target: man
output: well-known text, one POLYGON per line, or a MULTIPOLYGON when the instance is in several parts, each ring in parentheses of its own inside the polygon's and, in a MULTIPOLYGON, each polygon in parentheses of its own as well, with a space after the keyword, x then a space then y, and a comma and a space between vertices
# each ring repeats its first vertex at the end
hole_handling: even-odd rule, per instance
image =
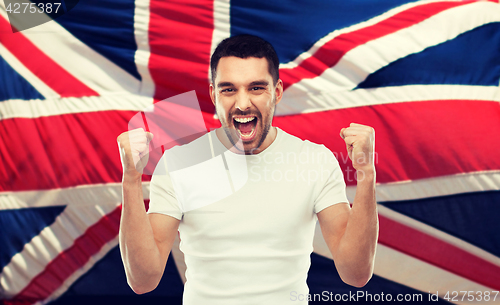
MULTIPOLYGON (((326 242, 332 254, 338 272, 344 282, 357 287, 363 287, 372 276, 378 231, 378 223, 375 197, 374 130, 370 127, 354 123, 340 130, 340 136, 345 142, 349 156, 358 174, 357 191, 351 208, 345 196, 345 184, 337 161, 331 152, 323 146, 298 139, 273 126, 272 122, 275 106, 282 100, 283 84, 278 75, 279 65, 278 57, 270 44, 256 36, 242 35, 226 39, 218 46, 211 58, 212 83, 208 89, 222 127, 187 145, 172 149, 182 155, 197 143, 209 140, 213 159, 204 159, 203 164, 215 160, 218 150, 227 150, 220 154, 226 167, 238 156, 244 158, 249 179, 222 198, 203 203, 193 208, 186 208, 190 203, 185 196, 200 197, 199 187, 185 182, 174 181, 171 165, 175 163, 166 164, 167 154, 160 161, 151 182, 150 214, 144 210, 141 183, 141 172, 147 159, 138 160, 147 152, 152 135, 139 129, 120 135, 118 139, 123 166, 123 208, 120 229, 120 247, 129 285, 137 293, 149 292, 157 286, 161 278, 178 229, 187 267, 183 304, 300 304, 294 296, 308 294, 306 282, 315 224, 318 219, 326 242), (161 174, 156 174, 159 168, 167 169, 161 174)), ((215 195, 208 190, 207 196, 215 195)))

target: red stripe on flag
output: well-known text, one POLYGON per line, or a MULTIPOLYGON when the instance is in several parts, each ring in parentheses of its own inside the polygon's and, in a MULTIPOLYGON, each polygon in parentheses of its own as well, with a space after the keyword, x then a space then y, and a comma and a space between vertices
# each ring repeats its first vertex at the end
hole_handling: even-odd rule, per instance
POLYGON ((103 111, 99 112, 71 114, 30 119, 22 118, 0 120, 0 127, 0 153, 2 157, 0 164, 0 191, 15 191, 51 189, 98 183, 120 182, 122 170, 118 149, 117 136, 128 129, 128 121, 137 112, 129 111, 103 111))
MULTIPOLYGON (((500 106, 497 102, 455 101, 433 101, 390 104, 351 108, 273 118, 274 124, 286 131, 301 138, 325 145, 337 155, 348 184, 355 184, 346 151, 345 144, 339 136, 340 129, 354 122, 372 126, 376 129, 377 173, 377 182, 393 182, 480 171, 500 169, 500 158, 495 158, 500 150, 500 120, 500 106)), ((128 121, 137 112, 127 111, 103 111, 101 112, 72 114, 32 119, 9 119, 0 121, 0 156, 0 191, 13 191, 50 189, 100 183, 120 182, 122 171, 116 138, 128 128, 128 121)), ((210 113, 204 113, 205 121, 214 121, 213 128, 217 126, 210 113)))
POLYGON ((416 24, 424 20, 445 10, 455 7, 469 4, 478 1, 461 1, 459 2, 440 2, 424 4, 410 8, 375 24, 358 30, 340 35, 327 42, 322 46, 310 57, 301 62, 299 65, 293 68, 286 68, 280 69, 280 78, 284 81, 284 90, 303 79, 311 79, 321 75, 326 70, 336 65, 339 60, 348 52, 358 46, 416 24))
POLYGON ((149 70, 156 87, 154 98, 160 100, 193 90, 196 90, 202 111, 214 113, 214 108, 210 100, 208 92, 208 75, 213 29, 213 1, 195 0, 177 0, 173 1, 151 0, 150 5, 149 42, 151 53, 149 61, 149 70))
POLYGON ((429 235, 383 216, 379 216, 380 228, 379 242, 394 249, 434 265, 475 282, 493 289, 500 290, 500 267, 496 265, 437 238, 429 235))
MULTIPOLYGON (((123 132, 128 130, 128 122, 138 112, 132 111, 100 111, 100 112, 68 114, 30 119, 24 118, 17 118, 0 120, 0 156, 0 191, 20 191, 52 189, 94 184, 120 182, 122 178, 122 167, 118 150, 117 137, 123 132)), ((153 169, 159 157, 159 152, 155 151, 155 155, 150 155, 150 162, 153 169)), ((220 123, 214 119, 212 114, 202 113, 207 122, 220 123)), ((151 177, 146 175, 142 177, 146 182, 151 177)))
POLYGON ((12 33, 11 27, 8 21, 0 16, 0 42, 6 48, 29 70, 48 86, 62 97, 95 96, 99 94, 87 86, 68 72, 39 49, 28 39, 20 32, 12 33))
POLYGON ((114 210, 100 219, 100 220, 86 230, 84 234, 75 240, 72 246, 61 253, 39 274, 17 295, 13 299, 9 300, 7 304, 18 304, 24 302, 33 303, 47 299, 53 293, 76 271, 84 266, 92 256, 99 252, 104 245, 116 237, 118 233, 121 210, 121 205, 114 210))
POLYGON ((347 185, 355 185, 351 162, 347 156, 345 143, 339 136, 340 129, 354 122, 374 127, 376 132, 376 156, 377 182, 385 183, 426 178, 472 172, 500 169, 500 158, 496 158, 500 149, 500 103, 494 102, 459 100, 441 100, 439 101, 409 102, 359 107, 278 117, 274 117, 274 124, 289 133, 316 143, 323 144, 336 154, 343 170, 347 185))

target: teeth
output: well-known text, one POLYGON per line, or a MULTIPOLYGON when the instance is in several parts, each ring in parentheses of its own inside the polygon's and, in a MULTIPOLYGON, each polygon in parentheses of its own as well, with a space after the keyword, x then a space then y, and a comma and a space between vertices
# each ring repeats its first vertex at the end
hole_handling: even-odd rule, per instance
POLYGON ((255 117, 250 117, 248 118, 234 118, 235 121, 239 123, 247 123, 255 119, 255 117))

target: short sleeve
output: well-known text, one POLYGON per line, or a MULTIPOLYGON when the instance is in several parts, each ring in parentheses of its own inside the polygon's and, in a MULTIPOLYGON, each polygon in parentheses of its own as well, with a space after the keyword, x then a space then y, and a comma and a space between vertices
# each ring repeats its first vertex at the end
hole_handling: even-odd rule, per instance
POLYGON ((349 202, 346 195, 346 186, 343 174, 337 159, 330 150, 323 146, 327 158, 322 162, 320 171, 322 176, 319 193, 314 203, 314 209, 315 213, 319 213, 322 210, 334 204, 345 202, 349 202))
POLYGON ((168 171, 165 153, 160 159, 154 171, 150 184, 150 200, 148 213, 158 213, 171 216, 181 221, 183 214, 177 200, 172 182, 168 171))

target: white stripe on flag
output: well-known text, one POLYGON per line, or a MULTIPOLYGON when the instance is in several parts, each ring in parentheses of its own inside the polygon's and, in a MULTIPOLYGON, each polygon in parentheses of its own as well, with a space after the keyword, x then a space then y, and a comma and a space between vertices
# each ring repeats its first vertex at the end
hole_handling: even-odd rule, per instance
MULTIPOLYGON (((458 291, 465 291, 484 292, 488 291, 491 293, 492 289, 425 262, 417 259, 411 256, 380 244, 377 247, 377 253, 374 272, 377 275, 387 279, 427 293, 428 292, 435 294, 438 293, 440 298, 444 298, 447 292, 458 291)), ((474 302, 462 301, 458 300, 453 302, 457 304, 474 304, 474 302)), ((499 304, 499 299, 493 304, 499 304)))
POLYGON ((0 274, 0 284, 3 288, 4 292, 7 297, 12 297, 17 294, 36 277, 39 273, 43 271, 48 264, 63 251, 72 246, 76 238, 80 236, 92 225, 98 221, 104 216, 116 208, 118 203, 114 205, 90 206, 83 208, 76 205, 68 206, 65 209, 55 220, 53 224, 45 228, 28 243, 24 245, 24 248, 13 256, 11 260, 2 270, 0 274))
POLYGON ((390 209, 382 205, 378 205, 378 209, 379 215, 381 215, 419 231, 439 239, 445 242, 463 250, 473 255, 481 258, 498 266, 500 266, 500 258, 482 249, 463 240, 446 233, 433 227, 390 209))
POLYGON ((139 94, 152 97, 155 91, 155 85, 150 74, 149 69, 150 48, 149 43, 149 28, 150 0, 135 0, 134 23, 134 34, 137 46, 137 49, 135 55, 135 62, 139 73, 142 79, 139 94))
MULTIPOLYGON (((447 291, 491 291, 491 288, 479 284, 435 266, 381 244, 377 244, 374 274, 395 282, 421 291, 427 293, 434 293, 438 292, 441 299, 447 291), (398 269, 393 267, 398 265, 398 269)), ((313 245, 315 253, 331 259, 333 259, 321 233, 321 229, 318 222, 316 228, 313 245)), ((393 299, 397 298, 393 295, 393 299)), ((424 299, 423 301, 429 301, 424 299)))
POLYGON ((455 38, 461 34, 486 24, 500 21, 500 5, 490 2, 476 2, 469 4, 448 9, 410 27, 402 29, 394 33, 369 42, 358 47, 347 53, 334 68, 326 71, 321 77, 334 83, 338 78, 347 79, 347 87, 352 90, 360 83, 365 80, 368 75, 393 62, 408 55, 420 52, 429 47, 434 46, 455 38))
POLYGON ((68 290, 74 282, 75 282, 83 275, 87 272, 100 260, 111 250, 118 245, 118 241, 119 239, 117 235, 115 238, 108 242, 101 248, 99 252, 89 258, 89 261, 82 267, 76 271, 69 277, 65 280, 63 284, 56 290, 46 299, 40 303, 40 305, 45 304, 56 299, 68 290))
MULTIPOLYGON (((94 206, 96 205, 109 207, 110 206, 114 207, 118 203, 122 202, 122 187, 121 183, 110 183, 106 184, 82 185, 74 187, 46 190, 4 192, 0 192, 0 211, 2 210, 56 206, 72 206, 77 207, 94 206)), ((142 182, 143 196, 145 200, 149 199, 149 192, 150 182, 142 182)))
MULTIPOLYGON (((486 171, 484 172, 475 172, 408 181, 389 183, 378 183, 376 192, 377 202, 397 201, 419 199, 451 195, 456 194, 500 190, 500 171, 486 171)), ((68 205, 83 206, 96 204, 113 206, 116 202, 121 202, 121 183, 111 183, 107 184, 83 185, 75 187, 48 190, 5 192, 0 192, 0 210, 68 205)), ((348 186, 346 190, 349 201, 353 201, 357 186, 348 186)), ((150 182, 143 182, 143 199, 149 199, 150 182)))
MULTIPOLYGON (((334 67, 328 69, 319 76, 312 79, 303 79, 290 87, 284 92, 284 99, 288 100, 298 95, 321 96, 325 91, 329 94, 353 89, 369 75, 383 67, 399 59, 447 41, 461 34, 486 24, 500 21, 500 5, 490 2, 475 2, 470 4, 456 7, 443 11, 419 23, 361 45, 346 53, 334 67)), ((293 108, 303 108, 297 105, 293 108)))
POLYGON ((111 94, 103 96, 93 96, 74 98, 76 97, 58 98, 50 98, 46 100, 8 100, 0 103, 0 120, 14 118, 34 118, 68 114, 115 110, 122 111, 141 111, 153 104, 153 98, 126 93, 120 93, 118 94, 111 94))
POLYGON ((291 115, 295 114, 308 113, 355 107, 375 105, 395 103, 444 100, 463 100, 486 101, 493 101, 500 102, 500 91, 498 87, 492 86, 441 85, 408 85, 406 86, 384 87, 365 89, 335 91, 302 91, 297 87, 293 86, 286 90, 284 100, 277 105, 276 112, 277 116, 291 115))
MULTIPOLYGON (((447 100, 460 100, 493 101, 500 102, 500 92, 499 87, 487 86, 443 85, 409 85, 407 86, 384 87, 369 89, 360 89, 335 92, 309 92, 299 91, 294 87, 289 88, 286 99, 277 105, 276 116, 290 115, 364 106, 404 102, 447 100)), ((0 119, 23 118, 34 118, 75 113, 82 113, 113 110, 122 111, 141 111, 153 104, 153 98, 131 94, 124 93, 102 96, 95 96, 76 98, 71 97, 65 98, 50 98, 46 100, 8 100, 0 103, 0 119)))
POLYGON ((58 98, 61 96, 42 81, 34 74, 27 68, 8 50, 0 42, 0 55, 15 71, 35 88, 40 94, 46 98, 58 98))
POLYGON ((358 23, 348 27, 333 31, 324 37, 319 40, 307 51, 298 56, 294 61, 288 63, 284 63, 280 64, 280 68, 293 68, 299 65, 301 62, 310 57, 321 47, 331 40, 335 38, 340 35, 353 32, 367 27, 372 26, 397 14, 407 10, 415 7, 432 3, 447 2, 460 2, 464 0, 422 0, 409 3, 407 3, 376 16, 366 21, 358 23))
MULTIPOLYGON (((67 71, 78 79, 87 86, 101 95, 109 93, 121 92, 140 93, 140 82, 134 77, 126 71, 82 42, 56 22, 51 21, 15 34, 17 35, 23 35, 33 43, 38 48, 67 71)), ((8 21, 9 19, 6 12, 4 3, 0 1, 0 15, 8 21)))
MULTIPOLYGON (((213 0, 213 9, 214 29, 212 38, 212 42, 210 56, 214 52, 218 44, 224 39, 230 36, 230 0, 213 0)), ((208 78, 209 76, 209 82, 211 82, 211 73, 209 68, 208 78)))
MULTIPOLYGON (((390 183, 378 183, 376 186, 376 197, 378 202, 398 201, 428 198, 458 194, 486 191, 495 191, 500 190, 500 170, 492 170, 494 171, 474 172, 415 180, 390 183)), ((353 202, 356 186, 348 186, 346 190, 349 201, 353 202)))

